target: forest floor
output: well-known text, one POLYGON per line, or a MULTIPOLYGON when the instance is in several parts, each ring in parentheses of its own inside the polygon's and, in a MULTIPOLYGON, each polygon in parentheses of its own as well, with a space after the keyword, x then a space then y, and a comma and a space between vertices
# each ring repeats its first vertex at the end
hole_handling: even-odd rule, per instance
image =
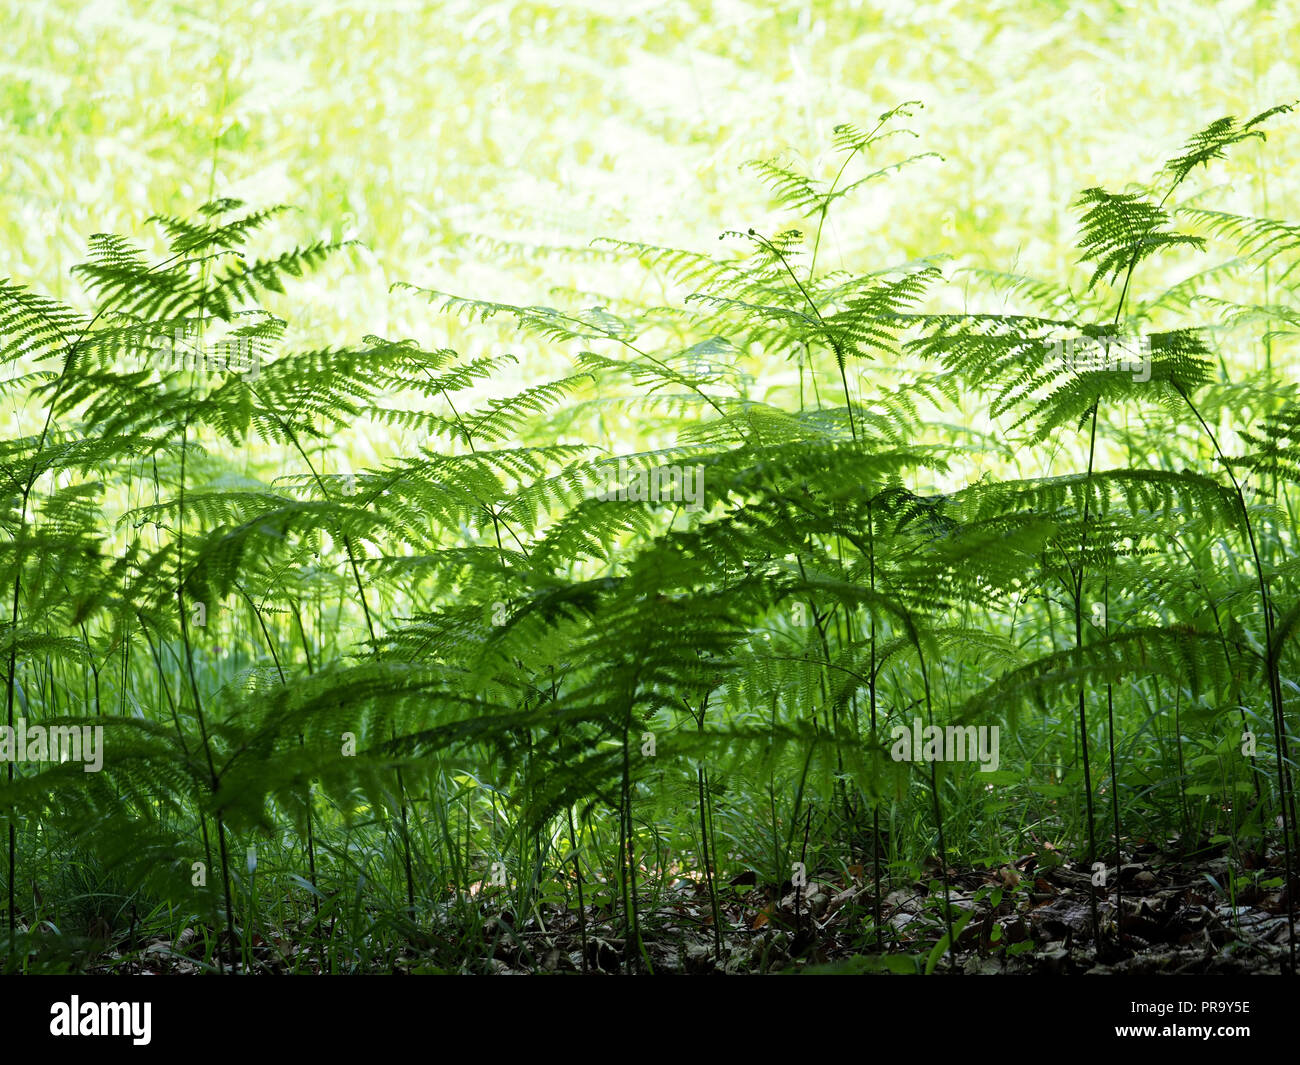
MULTIPOLYGON (((1280 864, 1249 853, 1241 857, 1250 875, 1237 874, 1235 897, 1225 891, 1234 881, 1228 856, 1188 859, 1166 855, 1151 844, 1138 847, 1119 871, 1119 906, 1112 865, 1106 886, 1096 892, 1097 918, 1103 932, 1100 950, 1093 934, 1091 877, 1080 864, 1028 856, 998 869, 948 869, 958 948, 940 959, 934 947, 944 935, 937 866, 908 890, 892 890, 879 902, 883 944, 866 935, 875 915, 871 867, 851 866, 845 878, 812 880, 801 887, 760 885, 752 873, 717 885, 722 934, 716 934, 709 890, 703 881, 674 879, 652 907, 647 897, 640 908, 644 954, 628 962, 622 918, 592 905, 582 911, 546 905, 521 922, 486 898, 480 900, 483 918, 468 938, 463 928, 430 929, 405 945, 381 971, 397 973, 461 972, 495 974, 652 972, 664 974, 735 974, 801 971, 909 973, 923 971, 932 959, 939 974, 1226 974, 1278 973, 1288 956, 1287 898, 1280 864), (454 940, 464 958, 448 965, 448 945, 454 940)), ((125 942, 106 950, 84 968, 90 972, 199 973, 202 935, 189 928, 176 943, 157 938, 132 951, 125 942)), ((310 947, 288 930, 267 942, 255 935, 248 970, 264 973, 321 972, 310 947)))
MULTIPOLYGON (((1227 858, 1193 863, 1163 857, 1151 845, 1120 867, 1121 940, 1116 941, 1116 893, 1112 875, 1108 889, 1097 891, 1098 920, 1104 933, 1100 951, 1091 933, 1091 876, 1067 863, 1040 870, 1033 855, 996 870, 948 870, 955 924, 972 914, 956 937, 957 949, 937 963, 937 971, 970 974, 1045 974, 1096 973, 1238 974, 1279 971, 1288 946, 1287 902, 1281 868, 1260 867, 1247 885, 1238 884, 1235 903, 1214 886, 1231 882, 1227 858), (1003 896, 995 910, 988 892, 1001 887, 1003 896)), ((676 897, 646 921, 643 937, 653 970, 659 973, 759 973, 806 969, 847 972, 921 972, 945 929, 941 915, 942 891, 934 892, 937 865, 930 880, 888 893, 881 903, 881 921, 890 931, 881 949, 862 935, 874 915, 870 868, 853 866, 847 879, 812 881, 797 891, 788 882, 778 889, 756 885, 751 873, 724 887, 720 894, 723 934, 714 937, 711 901, 704 883, 677 883, 676 897)), ((582 934, 576 912, 554 916, 544 929, 529 921, 518 936, 499 938, 486 970, 501 973, 548 969, 580 971, 582 934)), ((622 941, 587 917, 587 971, 619 971, 622 941)))

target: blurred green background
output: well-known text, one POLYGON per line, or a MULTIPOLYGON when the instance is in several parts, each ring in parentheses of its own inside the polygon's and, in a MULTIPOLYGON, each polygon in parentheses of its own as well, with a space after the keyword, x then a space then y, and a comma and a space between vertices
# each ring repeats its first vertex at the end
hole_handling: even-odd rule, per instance
MULTIPOLYGON (((0 274, 82 304, 68 273, 94 231, 116 231, 147 239, 151 212, 187 213, 213 194, 300 208, 285 224, 294 239, 355 235, 367 248, 306 280, 291 292, 293 325, 317 344, 344 343, 369 332, 456 347, 464 342, 458 324, 388 286, 397 279, 520 304, 560 299, 553 290, 642 284, 638 273, 585 272, 572 262, 465 239, 473 233, 512 241, 581 246, 600 235, 706 249, 723 230, 777 225, 766 190, 742 163, 782 153, 832 174, 831 130, 838 121, 870 126, 884 109, 913 98, 926 105, 909 124, 920 136, 897 150, 942 152, 840 204, 827 236, 825 264, 866 270, 930 254, 1060 279, 1072 258, 1073 199, 1081 188, 1146 179, 1189 133, 1222 114, 1248 115, 1298 95, 1293 43, 1300 38, 1300 8, 1262 3, 788 2, 597 0, 586 2, 92 2, 0 0, 0 274)), ((1285 121, 1269 139, 1234 153, 1227 166, 1236 207, 1281 218, 1295 215, 1297 136, 1285 121)), ((514 339, 525 380, 566 362, 514 339)))

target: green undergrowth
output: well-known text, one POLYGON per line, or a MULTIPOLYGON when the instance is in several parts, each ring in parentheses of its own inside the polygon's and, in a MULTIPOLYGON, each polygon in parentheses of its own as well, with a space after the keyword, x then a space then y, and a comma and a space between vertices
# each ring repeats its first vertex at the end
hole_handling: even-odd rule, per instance
POLYGON ((266 301, 292 302, 293 282, 348 245, 263 246, 276 210, 217 198, 188 217, 154 218, 165 251, 125 236, 97 235, 75 276, 95 303, 89 315, 25 287, 0 283, 0 352, 11 431, 1 445, 6 753, 1 785, 6 968, 37 973, 141 962, 151 941, 182 945, 199 970, 246 968, 271 945, 292 972, 374 972, 414 948, 428 969, 463 969, 495 938, 536 915, 578 914, 581 937, 612 936, 621 967, 649 968, 678 884, 695 885, 717 936, 736 881, 782 894, 816 881, 869 884, 850 927, 861 952, 915 954, 883 913, 891 891, 933 881, 931 971, 962 933, 962 910, 946 906, 952 869, 999 869, 1030 852, 1101 869, 1088 896, 1094 928, 1120 886, 1114 871, 1140 842, 1186 856, 1226 854, 1239 876, 1270 861, 1294 878, 1299 407, 1294 376, 1296 224, 1223 205, 1209 176, 1225 154, 1288 118, 1289 106, 1204 126, 1145 184, 1078 194, 1077 264, 1055 280, 962 268, 948 256, 832 269, 818 252, 837 203, 928 164, 899 135, 916 105, 904 104, 866 125, 835 128, 836 168, 818 178, 778 158, 753 164, 789 224, 771 233, 742 227, 703 253, 613 239, 563 253, 590 272, 640 270, 646 303, 579 294, 572 305, 509 304, 399 284, 428 315, 506 321, 571 359, 570 374, 509 389, 515 357, 492 341, 465 353, 367 333, 330 347, 294 347, 266 301))

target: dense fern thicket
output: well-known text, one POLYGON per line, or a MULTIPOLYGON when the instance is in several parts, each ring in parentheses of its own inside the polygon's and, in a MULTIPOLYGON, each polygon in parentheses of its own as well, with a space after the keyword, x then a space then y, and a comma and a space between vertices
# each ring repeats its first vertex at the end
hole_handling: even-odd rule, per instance
POLYGON ((216 199, 189 217, 156 217, 167 251, 155 256, 125 236, 97 235, 76 277, 96 302, 90 315, 17 284, 0 284, 0 348, 16 433, 4 442, 5 740, 0 812, 6 826, 4 962, 11 971, 57 971, 139 961, 159 936, 201 968, 249 970, 270 953, 298 972, 477 969, 504 942, 526 967, 555 967, 525 948, 524 923, 577 920, 582 968, 661 969, 686 887, 699 887, 707 948, 719 963, 732 933, 727 894, 746 882, 795 898, 787 965, 806 952, 817 885, 854 883, 848 921, 853 951, 934 970, 967 948, 998 959, 1034 948, 1002 933, 1033 881, 1015 872, 1024 854, 1084 871, 1089 920, 1072 948, 1106 958, 1130 953, 1123 871, 1144 845, 1218 861, 1207 891, 1277 891, 1288 928, 1259 966, 1293 966, 1297 664, 1296 481, 1300 476, 1300 406, 1294 376, 1296 224, 1219 209, 1204 177, 1223 156, 1289 119, 1290 106, 1209 123, 1146 184, 1078 194, 1078 262, 1064 278, 954 270, 943 256, 848 272, 819 260, 825 228, 841 201, 926 158, 898 150, 912 103, 863 126, 838 126, 839 173, 824 183, 776 158, 752 165, 790 223, 778 231, 730 231, 707 253, 611 239, 564 253, 600 269, 642 270, 646 303, 590 295, 569 306, 511 304, 399 284, 411 303, 472 322, 499 317, 573 357, 572 374, 502 394, 509 351, 430 349, 394 336, 299 351, 264 302, 345 245, 261 246, 274 211, 216 199), (366 468, 348 468, 348 439, 380 425, 411 446, 366 468), (1142 283, 1152 260, 1185 265, 1184 280, 1161 292, 1142 283), (954 900, 956 869, 989 871, 975 906, 954 900), (607 445, 631 421, 654 449, 620 455, 607 445), (920 885, 925 913, 900 923, 896 895, 920 885), (965 928, 978 910, 983 930, 974 949, 965 928))

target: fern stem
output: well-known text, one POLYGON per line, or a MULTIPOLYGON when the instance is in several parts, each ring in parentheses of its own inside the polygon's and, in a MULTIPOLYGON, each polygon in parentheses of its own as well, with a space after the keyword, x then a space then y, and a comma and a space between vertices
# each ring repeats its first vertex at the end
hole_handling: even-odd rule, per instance
POLYGON ((748 234, 766 247, 779 259, 783 267, 805 299, 821 327, 825 331, 835 357, 842 383, 852 440, 856 443, 858 438, 853 412, 853 405, 846 374, 844 354, 817 306, 781 251, 768 239, 751 228, 748 234))
POLYGON ((1266 649, 1265 662, 1273 726, 1288 904, 1289 959, 1292 974, 1297 971, 1297 948, 1295 931, 1296 889, 1294 848, 1297 820, 1294 791, 1290 768, 1290 758, 1278 656, 1281 651, 1275 637, 1272 602, 1252 521, 1241 486, 1213 431, 1181 384, 1176 381, 1172 384, 1191 411, 1209 440, 1234 489, 1251 553, 1262 610, 1266 649))
MULTIPOLYGON (((1084 776, 1087 826, 1090 912, 1093 932, 1100 949, 1102 933, 1099 920, 1096 886, 1091 874, 1096 858, 1093 790, 1092 786, 1087 722, 1085 686, 1081 683, 1078 690, 1079 735, 1084 776)), ((1095 402, 1092 407, 1090 435, 1084 505, 1080 535, 1079 560, 1073 598, 1076 651, 1082 666, 1084 642, 1082 611, 1087 538, 1095 451, 1097 418, 1099 403, 1095 402)))

